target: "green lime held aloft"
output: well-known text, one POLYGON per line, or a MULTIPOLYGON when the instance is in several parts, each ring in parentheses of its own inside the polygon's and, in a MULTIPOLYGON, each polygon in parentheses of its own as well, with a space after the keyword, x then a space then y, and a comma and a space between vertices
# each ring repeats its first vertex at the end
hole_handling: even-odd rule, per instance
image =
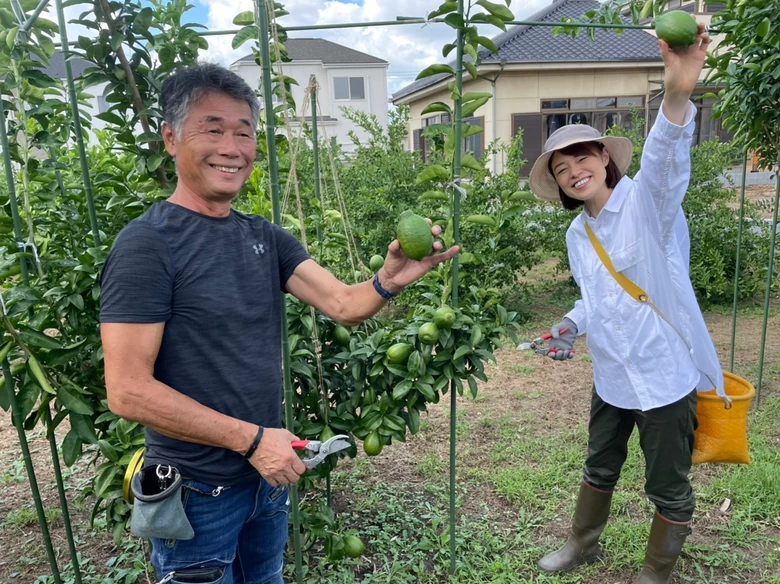
POLYGON ((431 226, 426 222, 424 218, 406 209, 399 217, 397 228, 397 238, 404 254, 411 259, 419 261, 431 253, 433 246, 433 236, 431 230, 431 226))
POLYGON ((698 26, 694 18, 688 13, 679 10, 675 10, 661 15, 654 20, 654 26, 657 35, 660 39, 665 41, 671 48, 686 47, 692 45, 695 41, 698 31, 698 26))

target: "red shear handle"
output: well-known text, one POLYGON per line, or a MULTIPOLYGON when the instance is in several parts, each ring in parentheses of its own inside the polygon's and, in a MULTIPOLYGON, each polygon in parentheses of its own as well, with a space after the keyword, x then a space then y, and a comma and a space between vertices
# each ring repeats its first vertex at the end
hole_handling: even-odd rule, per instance
MULTIPOLYGON (((551 333, 547 333, 547 334, 541 336, 540 338, 543 340, 548 340, 552 338, 552 334, 551 333)), ((567 326, 559 331, 559 334, 563 334, 567 332, 569 329, 567 326)))
POLYGON ((297 441, 293 441, 291 444, 292 448, 296 450, 301 450, 306 448, 310 441, 311 440, 299 440, 297 441))

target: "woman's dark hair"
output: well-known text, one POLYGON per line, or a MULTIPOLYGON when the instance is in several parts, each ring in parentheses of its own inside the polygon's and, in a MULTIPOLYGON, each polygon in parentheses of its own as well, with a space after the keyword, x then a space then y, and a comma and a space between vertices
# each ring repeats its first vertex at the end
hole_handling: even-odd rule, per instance
MULTIPOLYGON (((604 146, 601 142, 581 142, 569 146, 557 151, 562 154, 576 157, 577 156, 591 155, 600 156, 604 146)), ((618 183, 622 177, 620 172, 611 156, 606 167, 606 183, 609 189, 613 189, 618 183)), ((574 210, 583 205, 584 202, 566 195, 562 188, 558 185, 559 196, 565 209, 570 210, 574 210)), ((548 160, 548 169, 551 175, 555 177, 552 167, 553 155, 548 160)))

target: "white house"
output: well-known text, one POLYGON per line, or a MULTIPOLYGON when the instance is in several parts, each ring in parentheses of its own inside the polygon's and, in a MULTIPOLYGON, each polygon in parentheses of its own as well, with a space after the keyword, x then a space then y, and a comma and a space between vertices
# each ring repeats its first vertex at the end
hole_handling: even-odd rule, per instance
MULTIPOLYGON (((95 86, 91 86, 84 92, 94 97, 86 99, 86 104, 82 103, 79 104, 80 111, 90 115, 93 129, 103 129, 107 124, 96 117, 100 113, 107 111, 110 106, 105 100, 108 83, 102 83, 95 86)), ((51 58, 49 65, 43 68, 43 72, 55 79, 59 79, 66 85, 66 74, 64 56, 61 50, 57 49, 51 58)), ((93 66, 90 62, 79 58, 70 60, 73 78, 78 79, 85 69, 93 66)), ((94 135, 90 132, 90 141, 94 142, 94 135)), ((37 61, 37 57, 32 57, 37 61)))
MULTIPOLYGON (((366 138, 365 133, 344 117, 340 107, 345 106, 370 114, 374 114, 384 128, 387 124, 388 101, 386 72, 389 62, 324 39, 314 38, 290 38, 285 43, 288 55, 293 61, 283 64, 283 74, 294 79, 299 84, 291 87, 299 116, 304 100, 304 93, 309 84, 310 76, 314 75, 319 86, 317 118, 320 138, 327 137, 341 145, 346 153, 354 149, 348 133, 353 130, 360 138, 366 138)), ((262 69, 256 64, 254 56, 250 54, 234 62, 230 67, 253 87, 259 89, 262 84, 262 69)), ((311 108, 307 107, 306 121, 311 123, 311 108)))

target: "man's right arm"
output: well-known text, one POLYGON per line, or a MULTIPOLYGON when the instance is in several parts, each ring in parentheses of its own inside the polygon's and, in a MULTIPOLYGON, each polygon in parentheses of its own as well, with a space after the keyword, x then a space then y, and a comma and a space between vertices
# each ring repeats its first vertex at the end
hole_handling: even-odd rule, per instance
MULTIPOLYGON (((205 406, 155 379, 153 372, 164 329, 165 323, 140 324, 136 323, 101 323, 101 333, 104 353, 106 385, 109 408, 117 415, 140 423, 174 439, 228 449, 243 455, 250 447, 258 431, 257 425, 230 417, 205 406)), ((306 468, 289 444, 298 438, 286 430, 267 428, 257 449, 249 461, 271 485, 295 483, 306 468)))

